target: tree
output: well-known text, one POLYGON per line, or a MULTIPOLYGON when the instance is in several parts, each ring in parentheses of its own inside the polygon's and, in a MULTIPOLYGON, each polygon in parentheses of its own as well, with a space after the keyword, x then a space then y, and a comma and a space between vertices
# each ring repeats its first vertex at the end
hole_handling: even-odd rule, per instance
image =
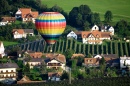
POLYGON ((24 66, 23 71, 25 75, 29 75, 30 73, 30 67, 29 63, 28 63, 24 66))
POLYGON ((105 64, 105 60, 103 56, 100 61, 100 65, 104 65, 105 64))
POLYGON ((90 52, 87 56, 88 58, 92 58, 92 56, 90 52))
POLYGON ((111 11, 106 11, 105 15, 104 16, 105 20, 104 21, 108 23, 112 21, 113 16, 111 11))
POLYGON ((69 16, 69 23, 73 26, 77 27, 81 27, 82 28, 85 22, 87 22, 90 14, 91 12, 91 10, 88 5, 80 5, 79 7, 75 7, 70 11, 69 16))
POLYGON ((7 1, 5 0, 0 0, 1 5, 0 8, 0 14, 4 14, 10 10, 10 7, 7 1))
POLYGON ((89 26, 90 24, 87 20, 85 23, 84 21, 83 28, 84 31, 89 31, 90 30, 89 26))
POLYGON ((72 57, 72 56, 74 52, 75 51, 71 50, 67 49, 64 54, 68 60, 69 59, 72 57))
POLYGON ((60 78, 61 80, 68 79, 69 79, 69 74, 67 72, 63 72, 61 77, 60 78))
POLYGON ((78 27, 81 27, 83 24, 82 17, 83 16, 79 13, 76 18, 76 22, 78 27))
POLYGON ((54 5, 50 10, 50 11, 57 12, 62 12, 64 10, 62 8, 56 5, 54 5))
POLYGON ((83 15, 87 15, 91 13, 91 10, 88 5, 80 5, 79 8, 79 13, 81 13, 83 15))
POLYGON ((129 36, 130 31, 129 28, 128 30, 129 26, 128 22, 124 20, 119 20, 121 21, 118 21, 115 28, 115 32, 117 33, 119 37, 125 37, 129 36))
POLYGON ((100 65, 100 70, 102 75, 104 76, 104 72, 106 67, 105 62, 105 61, 104 57, 102 57, 99 63, 100 65))
POLYGON ((47 71, 46 64, 43 60, 40 67, 40 70, 41 74, 45 74, 47 71))
POLYGON ((94 13, 94 24, 99 24, 100 22, 100 18, 99 13, 94 13))

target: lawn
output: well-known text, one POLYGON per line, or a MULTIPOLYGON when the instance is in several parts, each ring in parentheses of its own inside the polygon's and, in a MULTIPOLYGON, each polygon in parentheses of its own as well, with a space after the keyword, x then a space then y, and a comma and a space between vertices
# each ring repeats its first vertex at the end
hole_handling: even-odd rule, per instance
POLYGON ((104 15, 107 10, 110 10, 113 14, 114 18, 113 19, 114 21, 118 21, 122 19, 124 19, 130 22, 130 10, 129 12, 130 4, 130 0, 42 0, 42 3, 48 6, 49 8, 55 5, 57 5, 62 8, 63 8, 64 11, 68 13, 70 12, 73 7, 78 7, 83 4, 84 5, 88 5, 92 11, 93 12, 101 13, 100 14, 101 20, 104 20, 104 15))
POLYGON ((19 43, 15 42, 3 41, 4 46, 6 47, 6 46, 18 44, 19 43))

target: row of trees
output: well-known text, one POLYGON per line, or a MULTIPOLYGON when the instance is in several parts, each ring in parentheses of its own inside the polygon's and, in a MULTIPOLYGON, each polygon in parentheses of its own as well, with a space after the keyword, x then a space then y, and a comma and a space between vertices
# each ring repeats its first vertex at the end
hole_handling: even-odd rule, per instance
MULTIPOLYGON (((103 44, 102 45, 96 44, 98 45, 83 44, 78 42, 74 40, 66 39, 68 40, 60 40, 55 43, 52 47, 52 51, 54 52, 65 53, 69 52, 67 53, 82 53, 89 57, 91 57, 91 55, 98 54, 117 54, 119 56, 125 56, 123 55, 129 56, 130 54, 129 55, 130 49, 129 50, 130 44, 130 42, 116 41, 107 41, 103 44), (69 50, 71 51, 68 51, 69 50)), ((50 52, 50 48, 46 43, 45 41, 41 40, 40 41, 36 41, 36 42, 29 43, 18 45, 21 50, 26 50, 39 51, 43 52, 47 53, 45 52, 50 52)), ((7 50, 9 48, 8 46, 7 50)), ((12 48, 11 45, 10 47, 12 48)))

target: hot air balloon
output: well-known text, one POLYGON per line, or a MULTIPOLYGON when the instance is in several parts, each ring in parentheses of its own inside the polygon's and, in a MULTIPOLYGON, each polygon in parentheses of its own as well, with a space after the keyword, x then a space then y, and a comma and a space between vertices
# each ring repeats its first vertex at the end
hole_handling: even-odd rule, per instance
POLYGON ((55 44, 56 41, 59 37, 64 31, 66 26, 66 19, 65 18, 61 13, 57 12, 45 12, 41 13, 36 19, 35 24, 37 30, 46 42, 46 43, 50 45, 55 44))

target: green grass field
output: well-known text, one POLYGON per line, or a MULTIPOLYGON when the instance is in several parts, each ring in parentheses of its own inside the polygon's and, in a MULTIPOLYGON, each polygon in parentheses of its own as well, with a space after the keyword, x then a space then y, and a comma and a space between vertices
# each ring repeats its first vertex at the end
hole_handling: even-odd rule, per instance
POLYGON ((70 12, 73 7, 79 7, 81 5, 88 5, 92 11, 93 12, 95 12, 100 13, 101 19, 102 20, 104 20, 104 15, 107 10, 110 10, 113 14, 114 18, 113 16, 113 21, 118 21, 122 19, 124 19, 130 22, 130 0, 42 0, 42 3, 48 6, 49 8, 55 5, 57 5, 62 8, 63 8, 64 11, 68 13, 70 12))
POLYGON ((18 44, 19 43, 15 42, 3 41, 4 46, 6 47, 6 46, 18 44))

